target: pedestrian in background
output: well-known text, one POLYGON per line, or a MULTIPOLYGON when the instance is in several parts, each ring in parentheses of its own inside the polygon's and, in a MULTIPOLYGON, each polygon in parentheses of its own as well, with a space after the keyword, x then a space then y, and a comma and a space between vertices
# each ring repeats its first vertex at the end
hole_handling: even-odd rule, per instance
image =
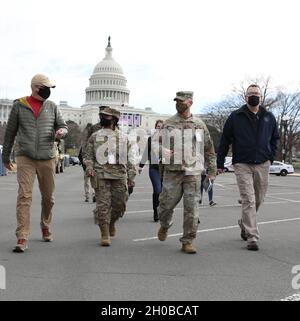
POLYGON ((275 157, 279 135, 275 117, 261 105, 262 101, 262 95, 260 87, 256 84, 252 84, 247 88, 245 99, 247 103, 237 110, 232 112, 225 123, 218 151, 217 160, 218 173, 224 173, 224 162, 230 146, 232 144, 232 160, 239 190, 242 206, 242 217, 238 222, 241 229, 241 238, 246 241, 248 250, 256 251, 259 250, 258 242, 259 238, 259 232, 257 224, 257 212, 264 200, 267 191, 269 176, 269 168, 275 157))
POLYGON ((89 202, 90 200, 90 196, 92 196, 92 199, 94 203, 95 201, 95 193, 93 188, 91 185, 90 177, 88 176, 87 175, 86 170, 86 166, 84 162, 83 163, 82 151, 82 147, 81 147, 79 152, 78 157, 79 160, 83 170, 84 180, 84 188, 85 202, 89 202))
MULTIPOLYGON (((159 200, 159 196, 162 190, 162 168, 161 159, 157 158, 155 154, 152 152, 151 145, 152 140, 150 135, 148 139, 147 145, 142 156, 141 161, 139 165, 139 173, 141 173, 144 166, 147 161, 149 162, 149 176, 152 184, 153 190, 152 198, 153 212, 153 219, 156 223, 159 219, 158 212, 159 200)), ((160 130, 163 124, 163 120, 157 120, 155 124, 155 130, 158 131, 160 130)))
POLYGON ((40 224, 42 232, 42 237, 45 242, 53 241, 51 229, 52 213, 52 208, 54 204, 54 199, 53 195, 55 186, 55 160, 56 152, 54 143, 55 139, 60 139, 67 134, 67 126, 56 104, 48 99, 51 93, 51 88, 56 87, 45 75, 37 74, 31 79, 31 88, 32 92, 30 96, 23 97, 15 100, 9 117, 4 139, 3 152, 3 162, 8 170, 13 170, 13 165, 9 158, 16 138, 15 150, 17 167, 17 179, 19 185, 17 203, 17 228, 16 230, 17 242, 13 252, 24 252, 28 246, 28 238, 30 230, 30 212, 32 200, 32 194, 35 177, 37 176, 42 199, 41 206, 41 219, 40 224))
MULTIPOLYGON (((201 176, 200 196, 199 204, 202 204, 203 198, 203 191, 205 188, 205 182, 209 180, 207 171, 206 169, 202 171, 201 176)), ((209 200, 209 205, 212 207, 216 205, 217 205, 213 200, 213 182, 215 181, 210 181, 211 186, 209 188, 207 191, 209 200)))

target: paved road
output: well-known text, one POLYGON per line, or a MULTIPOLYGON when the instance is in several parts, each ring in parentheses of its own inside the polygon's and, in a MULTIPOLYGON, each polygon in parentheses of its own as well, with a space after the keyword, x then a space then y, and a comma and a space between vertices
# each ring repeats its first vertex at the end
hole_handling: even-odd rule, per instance
POLYGON ((98 246, 99 228, 93 224, 92 211, 94 204, 83 202, 82 181, 82 169, 77 166, 67 168, 65 173, 57 175, 56 203, 54 211, 54 231, 55 241, 51 243, 41 242, 39 226, 40 198, 36 184, 32 212, 32 229, 28 251, 23 254, 14 254, 11 250, 15 243, 14 231, 15 227, 15 204, 17 184, 15 174, 0 178, 0 264, 6 268, 6 290, 0 290, 0 300, 180 300, 279 300, 299 292, 292 287, 292 279, 296 276, 291 273, 293 266, 300 265, 300 215, 299 211, 300 195, 300 177, 292 176, 283 177, 271 176, 268 196, 260 214, 261 250, 257 252, 247 251, 244 243, 239 236, 239 230, 236 224, 240 214, 240 207, 237 203, 238 196, 234 173, 219 176, 214 189, 217 206, 210 209, 206 196, 201 207, 201 222, 196 242, 198 253, 194 255, 183 254, 180 250, 179 236, 182 231, 182 204, 179 204, 174 216, 174 224, 170 231, 170 235, 164 243, 155 239, 159 224, 152 222, 151 200, 152 192, 146 169, 137 179, 135 190, 129 201, 127 213, 117 226, 118 232, 110 248, 98 246))

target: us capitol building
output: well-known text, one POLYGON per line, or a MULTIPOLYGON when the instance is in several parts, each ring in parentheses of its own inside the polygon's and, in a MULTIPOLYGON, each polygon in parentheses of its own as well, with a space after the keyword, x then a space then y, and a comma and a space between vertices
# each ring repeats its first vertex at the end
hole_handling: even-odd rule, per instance
MULTIPOLYGON (((159 114, 153 111, 151 107, 147 107, 143 109, 134 107, 129 105, 129 98, 130 92, 126 85, 127 81, 122 68, 114 59, 112 55, 112 49, 109 36, 107 46, 105 50, 105 57, 95 67, 92 75, 89 80, 89 85, 85 91, 86 98, 85 103, 80 108, 68 106, 67 101, 60 101, 59 108, 65 121, 74 121, 83 129, 89 123, 94 124, 99 122, 99 106, 104 105, 108 105, 121 111, 121 117, 118 124, 122 128, 135 128, 139 127, 149 131, 153 128, 157 119, 165 120, 171 115, 163 114, 159 114)), ((0 99, 0 124, 7 123, 8 117, 14 100, 6 99, 0 99)))

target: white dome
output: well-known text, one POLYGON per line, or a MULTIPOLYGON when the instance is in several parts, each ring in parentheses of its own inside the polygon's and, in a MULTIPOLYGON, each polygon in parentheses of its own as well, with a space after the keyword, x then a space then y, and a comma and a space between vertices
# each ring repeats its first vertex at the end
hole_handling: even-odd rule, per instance
POLYGON ((89 85, 86 89, 86 104, 98 105, 105 104, 109 104, 113 106, 119 106, 128 105, 129 101, 129 91, 126 86, 127 81, 124 75, 122 67, 113 59, 112 54, 112 48, 110 42, 110 37, 109 37, 107 46, 105 50, 105 56, 103 60, 96 65, 92 74, 89 80, 90 81, 89 85))
POLYGON ((105 50, 105 56, 103 60, 97 64, 95 68, 94 69, 94 74, 97 73, 110 73, 119 74, 123 75, 123 71, 121 66, 113 59, 112 54, 112 48, 110 44, 110 37, 108 45, 105 50))
POLYGON ((93 72, 94 74, 99 73, 107 73, 122 74, 123 76, 123 71, 121 66, 115 60, 111 59, 107 60, 104 60, 98 63, 95 67, 93 72))

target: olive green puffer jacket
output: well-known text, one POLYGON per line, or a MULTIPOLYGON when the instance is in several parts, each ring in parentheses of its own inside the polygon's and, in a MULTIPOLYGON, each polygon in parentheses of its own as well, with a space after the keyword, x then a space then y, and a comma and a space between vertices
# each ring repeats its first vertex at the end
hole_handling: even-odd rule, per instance
POLYGON ((15 151, 15 156, 25 156, 37 160, 47 160, 55 157, 55 148, 54 143, 56 131, 61 128, 64 130, 64 135, 67 135, 67 125, 63 119, 55 103, 51 101, 47 100, 43 103, 37 119, 35 117, 32 110, 25 97, 23 97, 14 101, 12 109, 9 117, 5 134, 2 155, 4 163, 8 163, 10 159, 10 155, 16 138, 15 151))

